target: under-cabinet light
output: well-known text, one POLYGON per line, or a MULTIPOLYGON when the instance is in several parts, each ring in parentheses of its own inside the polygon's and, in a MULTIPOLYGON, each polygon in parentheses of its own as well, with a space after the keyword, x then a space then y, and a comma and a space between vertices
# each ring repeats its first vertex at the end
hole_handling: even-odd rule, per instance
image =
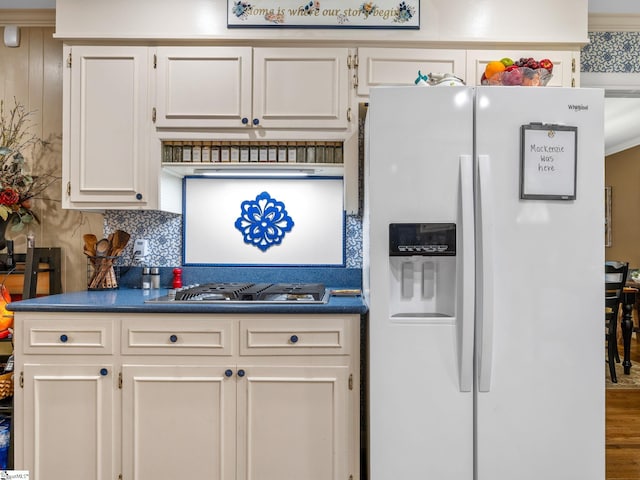
POLYGON ((283 176, 290 177, 311 176, 316 173, 316 169, 277 169, 264 169, 224 168, 198 168, 194 170, 194 174, 206 176, 242 176, 253 177, 257 176, 274 177, 279 177, 283 176))

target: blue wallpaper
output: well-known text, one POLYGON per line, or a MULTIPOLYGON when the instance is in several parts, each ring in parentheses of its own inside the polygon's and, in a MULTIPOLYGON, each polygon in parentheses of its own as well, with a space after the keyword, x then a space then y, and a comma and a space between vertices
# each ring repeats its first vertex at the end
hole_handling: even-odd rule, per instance
POLYGON ((582 48, 581 54, 581 72, 587 72, 635 73, 640 72, 640 32, 590 32, 589 37, 590 43, 582 48))

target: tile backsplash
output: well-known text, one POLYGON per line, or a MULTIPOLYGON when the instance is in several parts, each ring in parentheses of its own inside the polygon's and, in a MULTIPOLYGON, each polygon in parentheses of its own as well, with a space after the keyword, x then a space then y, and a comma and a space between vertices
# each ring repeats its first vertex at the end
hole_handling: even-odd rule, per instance
POLYGON ((104 226, 105 234, 109 234, 118 229, 124 230, 132 236, 121 258, 121 262, 126 265, 171 266, 181 266, 182 238, 182 216, 174 214, 156 211, 107 210, 104 214, 104 226), (149 248, 150 254, 141 263, 133 260, 133 247, 134 239, 145 238, 149 240, 149 248))
MULTIPOLYGON (((182 254, 183 248, 182 242, 183 218, 179 215, 156 211, 106 210, 104 216, 104 231, 108 234, 118 229, 123 230, 131 234, 131 239, 122 255, 122 265, 143 265, 165 267, 178 266, 183 264, 182 254), (138 238, 145 238, 149 240, 149 246, 150 254, 141 263, 133 260, 133 241, 138 238)), ((362 220, 360 216, 348 215, 346 218, 345 237, 346 268, 362 268, 362 220)))

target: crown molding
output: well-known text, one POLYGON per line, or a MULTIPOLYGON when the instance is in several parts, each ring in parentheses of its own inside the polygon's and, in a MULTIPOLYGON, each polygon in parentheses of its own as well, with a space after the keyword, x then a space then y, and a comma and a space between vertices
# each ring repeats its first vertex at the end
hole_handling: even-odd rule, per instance
MULTIPOLYGON (((2 13, 0 20, 0 26, 8 25, 33 26, 55 26, 55 9, 0 9, 2 13)), ((618 14, 590 13, 588 16, 588 31, 640 31, 640 14, 618 14)))
POLYGON ((598 32, 607 31, 613 32, 622 31, 640 31, 640 14, 615 14, 593 13, 588 15, 588 31, 598 32))
MULTIPOLYGON (((590 13, 588 16, 588 31, 640 31, 640 14, 618 14, 590 13)), ((11 24, 16 24, 22 26, 55 26, 55 9, 0 9, 2 13, 0 21, 0 26, 11 24)))
POLYGON ((55 26, 55 9, 0 9, 0 26, 9 25, 17 25, 23 27, 50 27, 55 26))

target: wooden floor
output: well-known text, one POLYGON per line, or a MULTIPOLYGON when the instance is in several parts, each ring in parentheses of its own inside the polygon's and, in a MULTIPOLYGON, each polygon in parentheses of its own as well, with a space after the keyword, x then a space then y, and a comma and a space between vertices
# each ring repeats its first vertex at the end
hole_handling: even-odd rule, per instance
MULTIPOLYGON (((636 390, 607 390, 606 395, 606 480, 640 480, 640 389, 636 390)), ((631 352, 632 368, 640 368, 640 343, 636 343, 634 338, 631 352)))

